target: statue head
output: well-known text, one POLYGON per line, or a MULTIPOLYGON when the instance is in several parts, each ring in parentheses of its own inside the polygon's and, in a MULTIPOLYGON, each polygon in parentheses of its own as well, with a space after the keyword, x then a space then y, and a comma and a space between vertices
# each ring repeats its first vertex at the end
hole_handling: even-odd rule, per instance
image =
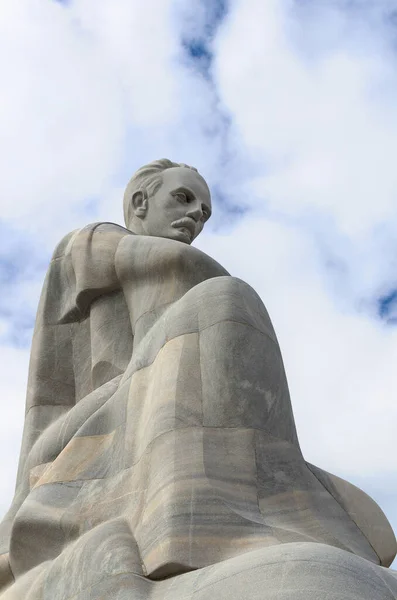
POLYGON ((167 159, 160 159, 140 168, 133 176, 129 182, 124 194, 124 217, 127 228, 137 234, 169 238, 190 244, 201 231, 205 223, 211 215, 211 198, 209 189, 205 181, 196 169, 187 165, 173 162, 167 159))

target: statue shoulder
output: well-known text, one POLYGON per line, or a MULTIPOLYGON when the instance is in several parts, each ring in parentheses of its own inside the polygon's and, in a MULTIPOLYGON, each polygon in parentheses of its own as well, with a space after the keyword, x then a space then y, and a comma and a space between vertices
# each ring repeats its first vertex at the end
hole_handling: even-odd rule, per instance
POLYGON ((129 235, 134 236, 131 231, 120 225, 110 222, 97 222, 86 225, 82 228, 71 231, 62 238, 55 248, 52 257, 52 261, 58 260, 67 255, 71 254, 73 248, 77 246, 102 246, 106 247, 111 246, 118 245, 122 238, 129 235))

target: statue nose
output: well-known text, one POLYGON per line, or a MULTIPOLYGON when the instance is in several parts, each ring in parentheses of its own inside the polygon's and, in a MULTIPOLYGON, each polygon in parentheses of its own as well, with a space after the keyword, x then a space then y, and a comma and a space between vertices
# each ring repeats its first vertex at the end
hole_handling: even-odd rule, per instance
POLYGON ((194 208, 193 208, 186 213, 186 216, 191 218, 195 221, 197 222, 202 218, 203 214, 202 210, 200 207, 196 207, 194 208))

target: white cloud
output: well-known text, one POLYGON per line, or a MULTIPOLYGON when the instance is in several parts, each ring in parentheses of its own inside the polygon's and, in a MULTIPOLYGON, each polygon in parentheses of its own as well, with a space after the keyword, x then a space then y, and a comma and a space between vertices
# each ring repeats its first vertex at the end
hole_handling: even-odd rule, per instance
MULTIPOLYGON (((302 54, 297 36, 288 36, 288 31, 295 23, 288 7, 290 2, 246 0, 234 3, 230 17, 224 26, 218 40, 215 74, 221 97, 230 111, 244 141, 258 165, 258 176, 251 184, 257 198, 265 200, 270 207, 286 214, 296 215, 306 209, 322 210, 334 218, 342 231, 355 236, 383 219, 396 218, 396 200, 397 172, 394 165, 394 157, 397 153, 397 112, 393 92, 397 87, 397 76, 384 46, 382 31, 361 33, 355 43, 352 37, 355 16, 340 12, 339 43, 327 52, 317 53, 317 39, 302 54)), ((320 12, 311 27, 327 34, 329 8, 325 15, 320 12)))
POLYGON ((55 215, 69 212, 71 204, 100 192, 118 164, 122 135, 122 104, 118 87, 114 85, 114 77, 110 69, 102 68, 101 57, 96 48, 81 32, 67 11, 59 4, 34 0, 15 3, 6 0, 2 7, 0 26, 0 63, 4 86, 0 101, 2 169, 0 179, 3 218, 19 219, 49 213, 55 221, 55 215))

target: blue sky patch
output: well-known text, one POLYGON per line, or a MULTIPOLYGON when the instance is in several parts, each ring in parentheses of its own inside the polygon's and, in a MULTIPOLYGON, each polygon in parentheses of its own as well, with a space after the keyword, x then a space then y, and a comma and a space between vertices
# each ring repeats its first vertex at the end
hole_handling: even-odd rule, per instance
POLYGON ((212 42, 217 30, 227 13, 228 6, 226 0, 202 0, 202 6, 204 7, 205 15, 204 22, 201 27, 200 30, 191 35, 182 38, 182 46, 189 60, 193 62, 196 68, 204 74, 208 76, 213 56, 212 49, 212 42))
POLYGON ((204 60, 209 62, 212 58, 212 54, 209 50, 208 47, 203 39, 199 40, 193 40, 185 41, 184 40, 183 45, 190 57, 194 60, 198 59, 199 60, 204 60))
POLYGON ((11 283, 17 279, 20 272, 17 266, 13 257, 4 259, 0 255, 0 282, 2 286, 6 284, 11 283))
POLYGON ((397 289, 393 289, 390 293, 386 295, 381 297, 378 301, 378 313, 381 318, 389 324, 397 325, 397 289))

